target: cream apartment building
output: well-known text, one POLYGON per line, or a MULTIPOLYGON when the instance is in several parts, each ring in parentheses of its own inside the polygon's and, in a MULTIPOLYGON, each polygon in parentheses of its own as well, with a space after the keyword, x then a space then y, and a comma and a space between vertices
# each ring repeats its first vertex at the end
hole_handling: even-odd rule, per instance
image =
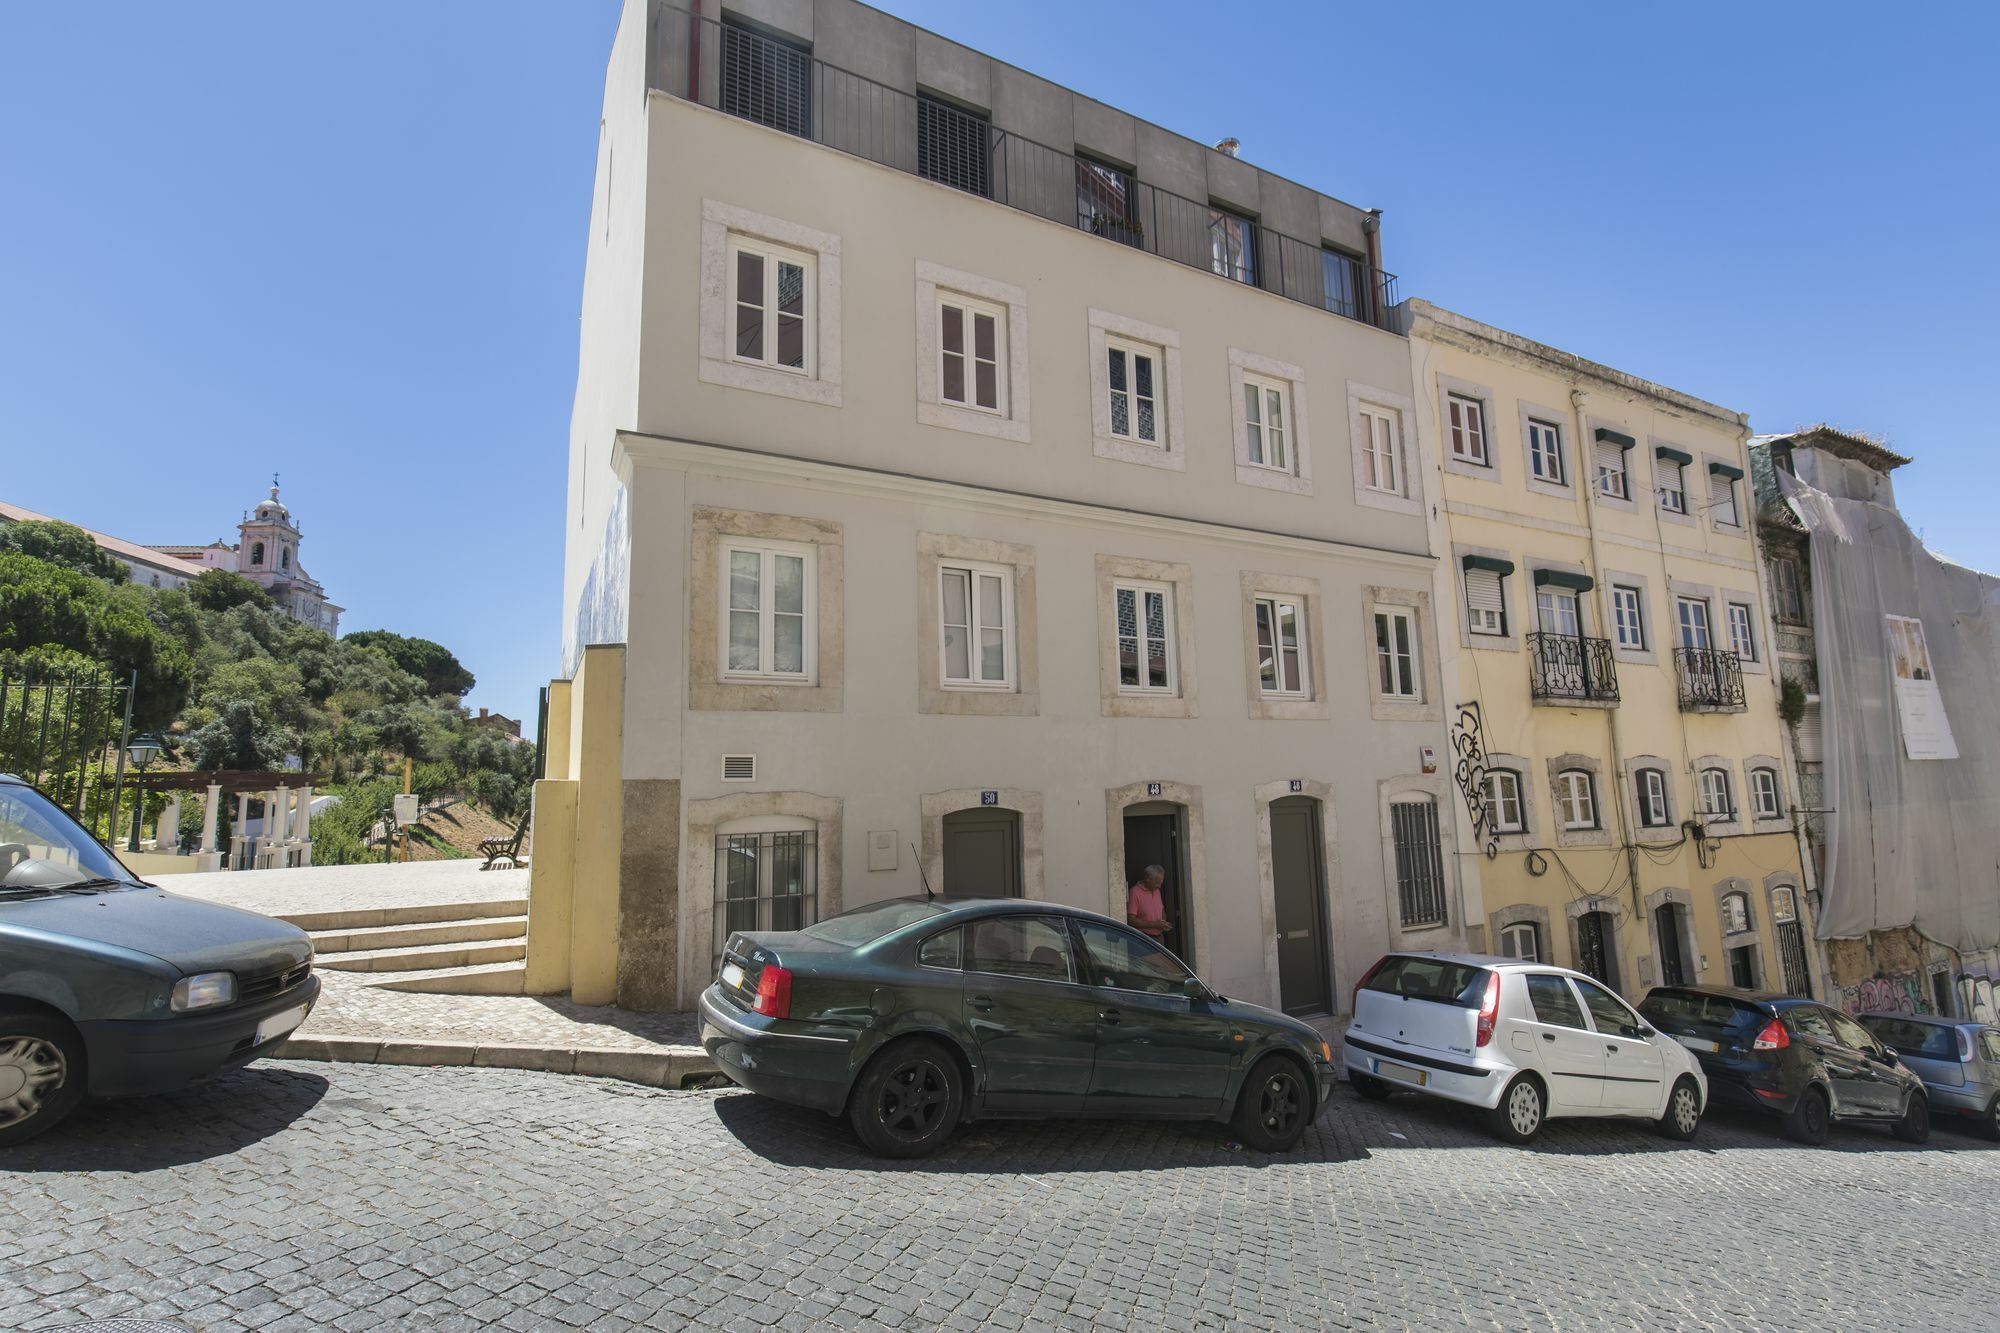
POLYGON ((1756 501, 1745 475, 1747 430, 1741 414, 1413 299, 1396 310, 1412 354, 1422 471, 1439 560, 1434 590, 1465 890, 1490 951, 1578 967, 1636 999, 1654 984, 1705 982, 1808 994, 1821 991, 1801 868, 1791 763, 1756 546, 1756 501))
POLYGON ((631 0, 610 59, 586 276, 569 486, 564 677, 551 690, 550 780, 539 789, 529 987, 643 1007, 690 1006, 730 929, 785 928, 896 894, 997 892, 1124 913, 1125 886, 1147 863, 1166 866, 1173 945, 1224 992, 1308 1013, 1345 1009, 1347 989, 1387 946, 1462 942, 1466 924, 1432 615, 1434 565, 1414 468, 1411 348, 1389 323, 1376 216, 848 0, 763 0, 689 10, 631 0))

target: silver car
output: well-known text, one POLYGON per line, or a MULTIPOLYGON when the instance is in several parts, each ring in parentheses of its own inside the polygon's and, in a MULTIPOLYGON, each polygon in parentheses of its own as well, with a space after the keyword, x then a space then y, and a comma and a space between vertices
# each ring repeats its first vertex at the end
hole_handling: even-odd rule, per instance
POLYGON ((1858 1020, 1923 1080, 1933 1116, 1975 1121, 1988 1138, 2000 1139, 2000 1028, 1978 1023, 1963 1023, 1938 1017, 1891 1014, 1864 1014, 1858 1020))

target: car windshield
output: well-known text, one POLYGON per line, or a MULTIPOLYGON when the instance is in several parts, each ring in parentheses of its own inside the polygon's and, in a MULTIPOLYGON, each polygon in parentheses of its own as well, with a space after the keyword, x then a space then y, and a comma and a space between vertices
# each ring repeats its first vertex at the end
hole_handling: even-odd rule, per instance
POLYGON ((0 782, 0 904, 90 886, 136 886, 137 882, 118 861, 78 825, 32 787, 0 782))
POLYGON ((868 944, 914 923, 939 915, 946 909, 941 905, 926 901, 897 900, 858 907, 804 928, 803 934, 832 943, 856 947, 868 944))
POLYGON ((1860 1021, 1875 1037, 1901 1055, 1907 1057, 1958 1062, 1958 1047, 1954 1029, 1943 1025, 1917 1022, 1890 1016, 1862 1016, 1860 1021))
POLYGON ((1485 968, 1434 957, 1395 955, 1384 960, 1363 984, 1362 989, 1476 1009, 1483 1001, 1488 973, 1485 968))

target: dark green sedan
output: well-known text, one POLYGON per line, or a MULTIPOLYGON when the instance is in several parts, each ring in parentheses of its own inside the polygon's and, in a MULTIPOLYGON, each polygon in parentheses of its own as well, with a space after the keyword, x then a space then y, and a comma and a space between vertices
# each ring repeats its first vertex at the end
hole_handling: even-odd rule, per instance
POLYGON ((964 1119, 1060 1116, 1131 1117, 1228 1121, 1245 1144, 1265 1152, 1290 1149, 1327 1102, 1334 1076, 1330 1048, 1310 1026, 1265 1008, 1220 997, 1158 943, 1114 920, 1078 909, 1030 901, 905 898, 861 907, 794 932, 739 933, 728 938, 718 979, 700 997, 703 1047, 733 1081, 761 1095, 847 1117, 864 1146, 883 1156, 914 1157, 935 1152, 964 1119))

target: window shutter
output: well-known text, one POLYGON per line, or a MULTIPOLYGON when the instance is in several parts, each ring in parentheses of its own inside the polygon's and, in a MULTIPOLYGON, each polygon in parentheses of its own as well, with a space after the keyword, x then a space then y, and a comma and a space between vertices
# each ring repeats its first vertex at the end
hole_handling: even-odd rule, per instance
POLYGON ((1490 626, 1492 633, 1504 632, 1504 606, 1501 576, 1492 570, 1467 569, 1464 574, 1467 603, 1474 629, 1481 630, 1490 626))
POLYGON ((1596 464, 1600 478, 1609 472, 1619 479, 1614 490, 1606 490, 1600 484, 1600 491, 1621 499, 1629 494, 1629 484, 1625 477, 1625 452, 1618 444, 1600 440, 1595 447, 1596 464))
POLYGON ((1809 701, 1805 706, 1796 732, 1798 757, 1803 763, 1820 763, 1824 761, 1824 738, 1821 713, 1821 704, 1817 701, 1809 701))
POLYGON ((1710 476, 1710 507, 1715 521, 1731 525, 1736 524, 1738 520, 1735 510, 1735 493, 1733 480, 1724 474, 1712 472, 1710 476))

